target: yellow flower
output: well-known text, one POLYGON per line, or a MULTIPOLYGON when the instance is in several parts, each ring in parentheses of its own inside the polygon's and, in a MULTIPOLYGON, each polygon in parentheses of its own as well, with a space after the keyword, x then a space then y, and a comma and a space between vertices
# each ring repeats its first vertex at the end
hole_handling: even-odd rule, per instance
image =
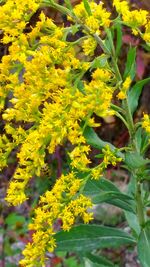
POLYGON ((150 43, 150 20, 145 26, 145 31, 143 35, 142 36, 144 40, 148 43, 150 43))
POLYGON ((104 170, 102 166, 100 164, 99 166, 92 169, 91 170, 91 178, 97 180, 98 180, 102 177, 103 171, 104 170))
POLYGON ((102 151, 104 155, 103 164, 105 168, 110 164, 113 164, 111 165, 116 166, 117 162, 121 162, 122 160, 122 158, 118 157, 116 157, 115 153, 111 151, 110 146, 108 145, 106 145, 106 147, 102 149, 102 151))
POLYGON ((113 7, 114 5, 118 13, 124 14, 125 13, 129 11, 129 6, 127 1, 115 0, 113 0, 113 7))
POLYGON ((81 19, 82 23, 85 23, 89 28, 92 34, 93 33, 99 33, 99 31, 98 31, 100 26, 105 27, 109 27, 110 23, 111 22, 109 18, 110 18, 110 13, 105 10, 107 9, 103 8, 103 3, 96 4, 95 2, 89 2, 89 4, 91 11, 92 15, 89 16, 87 12, 83 3, 82 1, 81 3, 76 5, 73 10, 76 16, 80 19, 81 19))
POLYGON ((98 80, 102 80, 100 81, 106 82, 110 80, 112 76, 112 73, 110 71, 103 69, 97 68, 93 73, 92 75, 93 79, 98 80))
POLYGON ((53 252, 56 245, 55 240, 53 225, 59 217, 62 221, 62 229, 66 231, 70 230, 76 219, 76 218, 81 217, 86 224, 93 219, 92 213, 87 210, 92 207, 91 199, 81 194, 81 195, 75 198, 77 187, 79 190, 80 184, 80 180, 76 178, 76 174, 72 172, 67 175, 62 175, 56 182, 54 186, 51 191, 47 191, 40 199, 40 207, 35 208, 35 215, 33 221, 29 226, 30 230, 34 230, 33 239, 32 243, 28 243, 26 247, 23 252, 25 258, 19 262, 27 266, 36 266, 37 261, 44 265, 45 261, 45 255, 46 251, 53 252), (75 190, 73 189, 74 183, 77 186, 75 190))
POLYGON ((90 37, 87 38, 89 39, 84 40, 82 46, 83 50, 85 54, 85 55, 89 56, 93 56, 94 54, 94 52, 97 46, 97 43, 94 38, 90 37))
MULTIPOLYGON (((97 168, 89 169, 90 160, 89 156, 90 148, 86 143, 84 132, 85 126, 96 127, 100 125, 94 121, 95 114, 102 117, 112 114, 111 103, 114 91, 113 74, 110 70, 97 68, 93 71, 90 81, 85 79, 84 73, 92 66, 87 57, 79 58, 74 43, 65 38, 66 28, 57 26, 42 11, 34 27, 29 22, 32 16, 41 7, 41 0, 14 1, 8 0, 0 7, 0 27, 3 32, 3 42, 9 43, 8 55, 3 56, 0 66, 0 77, 1 81, 0 96, 0 107, 3 111, 3 118, 5 122, 4 133, 0 139, 0 169, 7 167, 9 156, 14 148, 17 152, 17 166, 7 192, 6 200, 12 205, 19 205, 27 199, 26 188, 31 178, 41 176, 43 169, 47 166, 46 155, 54 153, 58 145, 63 145, 69 140, 72 150, 69 154, 71 162, 70 167, 74 170, 66 175, 62 174, 56 181, 51 190, 46 191, 40 198, 39 205, 35 210, 34 216, 29 228, 34 231, 32 242, 27 245, 23 253, 25 258, 21 261, 22 266, 45 266, 45 255, 47 251, 52 252, 56 247, 54 226, 59 218, 62 222, 62 229, 68 231, 79 217, 85 223, 91 222, 93 215, 89 210, 92 206, 91 199, 81 194, 82 188, 85 182, 81 172, 91 173, 93 179, 98 179, 108 164, 116 164, 119 160, 109 148, 103 149, 104 161, 97 168), (29 32, 25 30, 27 24, 29 32), (5 106, 6 100, 10 102, 5 106)), ((83 3, 74 6, 74 12, 81 22, 86 25, 92 34, 83 42, 82 48, 86 56, 93 56, 97 45, 92 35, 100 33, 102 27, 109 27, 111 22, 109 12, 104 8, 102 3, 98 4, 89 1, 91 15, 89 16, 83 3)))
POLYGON ((142 10, 140 9, 139 11, 137 10, 124 12, 123 15, 123 20, 126 24, 132 28, 138 28, 145 25, 147 23, 147 19, 148 13, 146 10, 142 10))
POLYGON ((87 197, 81 194, 77 199, 73 200, 67 205, 63 211, 63 212, 60 216, 60 217, 62 220, 63 225, 62 226, 63 230, 67 231, 70 230, 70 229, 73 224, 76 217, 79 216, 82 218, 83 218, 84 223, 88 223, 93 219, 93 215, 91 212, 90 215, 87 211, 87 209, 92 207, 92 203, 90 199, 87 197))
POLYGON ((150 118, 148 114, 144 114, 142 122, 142 126, 149 135, 150 133, 150 118))
POLYGON ((74 9, 73 10, 76 16, 83 20, 84 19, 88 16, 88 15, 85 9, 84 4, 82 1, 80 4, 75 5, 74 9))
POLYGON ((85 22, 86 24, 89 28, 91 33, 94 33, 98 31, 100 26, 99 22, 94 16, 90 16, 86 18, 85 22))
POLYGON ((117 96, 119 100, 120 99, 121 100, 126 99, 126 92, 120 91, 117 96))
POLYGON ((121 91, 119 92, 117 96, 119 100, 120 99, 123 100, 124 99, 128 96, 127 95, 128 90, 130 87, 132 81, 130 77, 128 76, 125 80, 122 85, 121 91))
POLYGON ((6 196, 5 200, 14 205, 19 205, 23 202, 28 199, 25 194, 24 192, 25 184, 25 183, 21 181, 20 182, 15 181, 14 183, 14 181, 10 183, 9 188, 7 192, 7 196, 6 196))
POLYGON ((129 75, 125 80, 122 87, 123 89, 123 90, 127 91, 129 88, 132 80, 131 79, 129 75))
MULTIPOLYGON (((128 2, 126 1, 114 0, 113 3, 113 4, 116 8, 117 12, 121 14, 122 16, 123 22, 128 26, 132 28, 132 32, 135 36, 136 35, 139 33, 139 28, 146 25, 148 21, 148 12, 145 10, 139 9, 141 10, 135 10, 131 11, 129 8, 128 2)), ((123 98, 123 93, 122 96, 123 98)))
POLYGON ((28 0, 24 2, 20 0, 16 1, 8 0, 4 5, 0 6, 0 29, 3 30, 4 34, 3 41, 4 43, 8 43, 14 41, 23 31, 26 25, 26 24, 30 19, 34 12, 40 7, 41 1, 42 0, 28 0))
MULTIPOLYGON (((109 11, 108 13, 104 7, 103 8, 103 3, 101 2, 97 5, 95 5, 95 9, 93 11, 93 15, 99 22, 100 26, 105 27, 109 27, 111 22, 110 18, 110 14, 111 15, 109 11)), ((92 2, 91 5, 93 4, 92 2)))
POLYGON ((69 155, 72 161, 71 164, 71 166, 78 169, 78 170, 82 170, 82 171, 86 170, 87 166, 91 161, 87 158, 87 154, 89 153, 90 149, 90 148, 87 144, 86 146, 84 145, 79 145, 81 146, 76 146, 70 154, 69 152, 69 155))

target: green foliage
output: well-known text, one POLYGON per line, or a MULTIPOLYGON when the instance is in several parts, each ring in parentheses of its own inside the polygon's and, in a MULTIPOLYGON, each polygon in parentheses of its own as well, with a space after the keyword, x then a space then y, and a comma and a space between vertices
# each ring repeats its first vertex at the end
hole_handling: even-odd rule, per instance
POLYGON ((135 213, 135 205, 134 201, 132 197, 126 194, 120 192, 120 190, 111 182, 103 178, 102 177, 99 181, 91 180, 89 179, 85 186, 84 191, 83 191, 85 195, 90 196, 92 199, 93 203, 97 204, 105 202, 121 208, 124 210, 131 211, 129 212, 135 213))
POLYGON ((136 48, 134 47, 130 47, 129 51, 128 52, 126 65, 123 77, 124 77, 125 80, 129 75, 133 81, 134 78, 136 73, 136 48))
POLYGON ((111 143, 103 141, 103 140, 99 138, 95 131, 91 128, 90 127, 86 127, 84 130, 84 135, 88 144, 95 148, 100 149, 101 149, 107 146, 108 145, 109 145, 112 151, 116 151, 116 153, 118 156, 119 157, 124 158, 123 152, 122 154, 119 150, 115 149, 117 148, 111 144, 111 143))
MULTIPOLYGON (((23 253, 25 258, 21 260, 20 266, 45 266, 46 252, 51 253, 55 250, 79 253, 82 260, 81 265, 75 256, 68 258, 64 256, 64 263, 66 267, 84 267, 119 267, 103 256, 103 249, 109 248, 114 249, 124 246, 137 247, 139 259, 142 267, 150 267, 150 221, 147 215, 147 208, 150 204, 149 189, 150 160, 147 153, 150 141, 150 118, 148 114, 134 120, 133 116, 137 110, 143 87, 150 82, 149 77, 139 81, 136 78, 136 58, 138 47, 130 45, 125 64, 120 61, 121 50, 125 48, 123 43, 124 25, 135 35, 147 43, 144 47, 147 51, 150 43, 150 32, 148 12, 141 10, 131 10, 127 1, 112 1, 117 13, 116 19, 100 2, 84 0, 74 6, 70 0, 65 0, 63 5, 51 0, 31 0, 24 2, 8 0, 0 2, 2 42, 9 47, 8 52, 3 56, 0 65, 1 77, 0 97, 0 109, 2 114, 3 126, 2 133, 0 137, 0 169, 5 171, 12 164, 16 164, 14 168, 7 193, 6 199, 10 204, 19 205, 26 201, 30 206, 30 211, 33 216, 30 228, 33 232, 32 242, 26 245, 23 253), (130 234, 121 229, 93 223, 93 205, 100 205, 105 203, 120 208, 130 228, 130 234), (126 129, 130 139, 120 142, 110 142, 99 137, 95 128, 103 127, 103 121, 108 121, 110 115, 120 118, 126 129), (123 169, 129 181, 125 192, 118 185, 108 179, 110 171, 123 169), (59 26, 57 22, 47 16, 47 8, 60 13, 67 21, 59 26), (62 158, 69 157, 64 169, 62 158), (38 17, 36 21, 32 23, 35 13, 38 17), (38 12, 43 9, 39 17, 38 12), (92 155, 93 150, 96 155, 92 155), (52 165, 50 170, 49 163, 52 165)), ((4 251, 7 256, 16 255, 21 251, 11 247, 9 232, 13 231, 18 235, 24 235, 27 231, 27 224, 30 220, 14 212, 6 216, 3 210, 2 221, 4 228, 0 233, 4 238, 4 251)), ((8 262, 7 267, 12 266, 8 262)))
POLYGON ((108 68, 109 64, 108 66, 108 57, 109 59, 108 55, 102 54, 102 55, 95 58, 91 63, 91 69, 100 68, 108 68))
POLYGON ((88 0, 83 0, 84 5, 85 9, 90 17, 91 14, 92 15, 91 9, 89 4, 88 0))
POLYGON ((111 263, 111 262, 104 257, 100 255, 98 256, 90 253, 86 253, 85 256, 84 260, 85 264, 85 267, 107 267, 105 266, 110 267, 116 267, 118 266, 111 263))
POLYGON ((136 241, 133 237, 123 231, 122 230, 109 227, 102 226, 91 224, 93 225, 81 225, 73 227, 72 228, 69 232, 59 231, 55 236, 57 244, 57 250, 60 251, 90 251, 97 248, 116 248, 121 246, 122 245, 134 245, 136 241))
POLYGON ((139 257, 142 267, 149 267, 150 261, 150 228, 148 227, 144 227, 146 228, 142 229, 140 234, 137 247, 138 247, 138 251, 139 257))
POLYGON ((136 110, 138 106, 139 98, 140 96, 144 85, 148 83, 150 80, 150 78, 146 78, 146 79, 139 81, 133 86, 129 92, 128 97, 128 101, 131 112, 132 115, 136 110))

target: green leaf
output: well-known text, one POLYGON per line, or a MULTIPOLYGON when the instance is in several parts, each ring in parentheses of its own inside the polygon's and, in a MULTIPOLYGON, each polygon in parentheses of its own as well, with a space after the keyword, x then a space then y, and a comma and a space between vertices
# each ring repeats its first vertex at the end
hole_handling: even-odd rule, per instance
MULTIPOLYGON (((126 211, 125 212, 125 216, 130 227, 134 233, 136 237, 138 237, 140 233, 140 227, 137 216, 136 214, 126 211)), ((130 179, 130 181, 128 185, 128 189, 127 191, 128 195, 132 196, 135 195, 136 187, 136 178, 133 176, 131 176, 130 179)))
POLYGON ((149 137, 145 131, 140 127, 139 127, 136 132, 135 135, 135 141, 137 152, 142 155, 145 153, 145 149, 149 148, 147 146, 147 145, 149 141, 149 137))
MULTIPOLYGON (((66 41, 68 34, 70 34, 75 35, 78 31, 79 30, 78 27, 80 27, 76 24, 73 25, 69 27, 67 27, 64 29, 63 40, 66 41)), ((76 42, 80 42, 82 37, 81 38, 76 41, 76 42)))
POLYGON ((138 106, 139 97, 140 97, 142 90, 143 86, 149 82, 150 82, 150 77, 148 78, 147 78, 141 81, 138 81, 131 89, 128 94, 128 101, 131 112, 132 115, 136 110, 138 106))
POLYGON ((125 216, 127 220, 128 224, 132 230, 134 234, 134 236, 138 237, 138 236, 140 232, 140 226, 138 222, 138 218, 137 218, 136 214, 126 211, 125 212, 125 216))
POLYGON ((124 210, 125 211, 127 211, 133 214, 135 214, 135 203, 133 202, 129 203, 126 201, 119 199, 114 199, 107 201, 107 203, 118 207, 124 210))
MULTIPOLYGON (((87 126, 84 131, 84 136, 86 139, 87 143, 93 147, 101 150, 103 148, 107 146, 105 145, 109 145, 112 151, 116 151, 118 149, 110 143, 108 142, 106 142, 100 139, 96 133, 91 127, 87 126)), ((116 153, 118 157, 120 157, 124 159, 124 154, 118 151, 117 153, 116 153)))
POLYGON ((96 148, 101 149, 105 147, 106 145, 110 145, 112 149, 113 148, 114 148, 111 144, 100 139, 96 133, 93 129, 94 128, 91 128, 87 126, 84 131, 84 136, 86 139, 87 143, 96 148))
POLYGON ((133 77, 134 78, 136 71, 136 49, 135 47, 131 47, 129 50, 127 57, 127 60, 125 70, 123 77, 125 80, 129 75, 133 81, 133 77))
POLYGON ((108 55, 102 54, 102 55, 95 58, 91 63, 91 69, 98 68, 103 68, 108 66, 108 62, 107 61, 109 57, 108 55))
POLYGON ((90 6, 88 0, 83 0, 84 5, 85 9, 89 16, 93 15, 92 14, 90 6))
POLYGON ((108 39, 107 37, 104 41, 103 39, 103 42, 107 50, 109 55, 111 55, 111 45, 109 40, 108 39))
POLYGON ((92 200, 94 204, 98 204, 104 202, 109 201, 113 199, 116 199, 126 201, 128 203, 129 203, 131 199, 130 196, 129 196, 125 194, 111 191, 106 191, 108 192, 102 192, 93 196, 92 195, 92 200))
POLYGON ((96 204, 102 203, 105 202, 110 204, 121 208, 128 211, 135 213, 135 204, 132 197, 128 195, 122 193, 114 184, 107 180, 103 178, 102 178, 98 181, 89 179, 86 184, 83 191, 84 194, 91 197, 93 203, 96 204))
POLYGON ((86 195, 98 193, 102 190, 103 191, 111 191, 120 192, 118 188, 110 181, 104 178, 100 178, 100 180, 89 179, 86 184, 84 188, 84 193, 88 194, 86 195))
POLYGON ((56 250, 61 251, 90 251, 97 248, 107 248, 112 247, 114 248, 122 246, 120 245, 131 244, 135 244, 135 239, 131 236, 123 231, 122 230, 109 227, 102 226, 96 225, 82 225, 81 223, 81 225, 73 227, 69 232, 59 231, 61 232, 56 233, 55 237, 57 245, 57 246, 56 250))
POLYGON ((145 166, 146 164, 150 163, 150 160, 148 159, 144 159, 141 155, 136 152, 127 152, 125 155, 125 161, 126 165, 130 168, 129 169, 133 170, 131 169, 135 170, 133 169, 138 169, 145 166))
POLYGON ((140 234, 137 247, 138 249, 138 253, 139 259, 141 263, 142 267, 149 267, 150 265, 150 228, 148 227, 147 226, 144 230, 143 228, 140 234))
POLYGON ((99 256, 91 254, 92 253, 86 253, 85 256, 84 260, 85 262, 85 267, 115 267, 114 264, 102 256, 100 254, 99 256))
POLYGON ((24 216, 19 215, 15 213, 12 213, 10 214, 6 217, 5 222, 8 226, 12 226, 16 224, 17 223, 18 223, 24 224, 25 223, 25 219, 24 216))

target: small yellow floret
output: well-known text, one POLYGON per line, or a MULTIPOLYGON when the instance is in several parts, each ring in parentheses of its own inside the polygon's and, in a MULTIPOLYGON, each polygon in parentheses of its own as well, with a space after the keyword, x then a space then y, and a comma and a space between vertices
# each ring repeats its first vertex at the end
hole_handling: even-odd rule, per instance
POLYGON ((130 87, 132 81, 129 75, 125 80, 123 84, 122 85, 121 91, 119 92, 117 96, 119 100, 120 99, 121 100, 126 99, 127 95, 127 92, 130 87))
POLYGON ((84 40, 83 44, 82 45, 83 50, 85 54, 85 55, 89 56, 93 56, 94 54, 94 52, 97 46, 97 43, 93 37, 88 37, 88 39, 84 40))
POLYGON ((148 114, 144 114, 142 122, 142 126, 149 135, 150 133, 150 118, 148 114))

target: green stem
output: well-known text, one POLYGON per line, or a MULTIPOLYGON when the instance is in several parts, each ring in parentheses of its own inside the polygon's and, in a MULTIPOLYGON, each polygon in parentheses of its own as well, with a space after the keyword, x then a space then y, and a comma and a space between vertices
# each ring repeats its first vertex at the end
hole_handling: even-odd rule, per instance
MULTIPOLYGON (((124 111, 125 119, 118 113, 117 115, 124 123, 128 129, 130 136, 130 142, 134 152, 135 150, 136 152, 135 137, 135 127, 131 111, 129 106, 128 99, 129 98, 126 98, 123 103, 124 105, 124 111)), ((136 199, 137 215, 141 228, 143 228, 145 224, 144 209, 143 201, 142 199, 141 186, 140 182, 136 179, 137 183, 136 190, 136 199)), ((122 82, 122 78, 119 70, 116 58, 114 45, 113 42, 111 33, 108 29, 106 32, 108 37, 109 42, 111 46, 111 54, 112 62, 118 83, 120 83, 122 82)))
POLYGON ((115 58, 112 56, 112 62, 116 76, 117 79, 119 84, 123 83, 122 82, 122 78, 119 70, 118 65, 115 58))
POLYGON ((135 130, 135 128, 132 115, 129 107, 128 100, 129 99, 125 99, 123 103, 125 112, 125 116, 128 124, 129 133, 130 137, 130 143, 133 144, 133 146, 135 149, 134 145, 135 130))
POLYGON ((137 183, 136 193, 137 209, 137 214, 140 226, 142 227, 140 228, 143 228, 145 224, 144 208, 143 202, 142 200, 141 189, 141 185, 139 181, 137 183))
MULTIPOLYGON (((131 141, 131 143, 133 142, 134 144, 134 137, 135 131, 134 124, 131 112, 129 107, 128 100, 129 99, 125 99, 124 101, 124 105, 125 115, 124 113, 127 123, 125 123, 126 127, 128 125, 129 132, 131 141)), ((113 43, 111 31, 108 29, 106 29, 107 36, 110 44, 111 46, 111 54, 112 62, 118 83, 122 83, 122 79, 118 66, 116 57, 115 52, 115 48, 113 43)))
POLYGON ((129 131, 129 127, 127 122, 124 118, 120 113, 116 111, 115 114, 119 119, 120 117, 120 121, 121 119, 122 121, 129 131))
POLYGON ((106 45, 104 43, 102 39, 95 33, 91 33, 91 31, 89 27, 88 27, 80 21, 81 20, 77 17, 76 16, 73 12, 74 11, 71 11, 65 7, 63 6, 61 6, 53 1, 54 0, 46 0, 43 2, 47 5, 57 9, 57 10, 66 15, 71 17, 73 21, 78 23, 86 32, 94 38, 101 47, 105 53, 110 55, 110 52, 106 45))
POLYGON ((116 56, 115 49, 113 41, 112 36, 110 29, 105 28, 106 33, 108 38, 111 49, 111 53, 112 65, 113 65, 117 80, 119 84, 122 83, 122 77, 120 73, 120 71, 118 67, 117 60, 116 56))

